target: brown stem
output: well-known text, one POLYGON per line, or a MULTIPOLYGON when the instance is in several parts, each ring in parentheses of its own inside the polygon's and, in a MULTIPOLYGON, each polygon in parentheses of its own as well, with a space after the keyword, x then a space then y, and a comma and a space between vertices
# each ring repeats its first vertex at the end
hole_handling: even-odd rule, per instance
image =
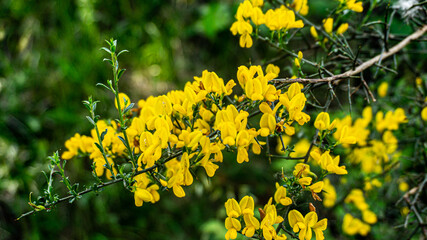
POLYGON ((360 65, 353 70, 349 70, 341 74, 330 76, 331 77, 312 79, 302 78, 288 79, 290 78, 282 79, 275 79, 271 81, 274 81, 284 83, 292 83, 296 82, 303 83, 311 83, 328 82, 332 82, 335 84, 337 84, 344 79, 349 78, 362 72, 368 68, 375 64, 381 59, 383 60, 395 54, 409 44, 410 42, 419 38, 427 31, 427 25, 425 25, 419 29, 415 32, 410 35, 393 47, 387 51, 381 54, 376 56, 365 62, 360 65))

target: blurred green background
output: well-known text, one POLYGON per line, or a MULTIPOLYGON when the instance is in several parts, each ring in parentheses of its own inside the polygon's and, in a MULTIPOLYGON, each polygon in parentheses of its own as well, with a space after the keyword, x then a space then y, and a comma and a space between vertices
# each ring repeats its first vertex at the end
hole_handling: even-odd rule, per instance
MULTIPOLYGON (((240 49, 237 39, 229 31, 238 2, 230 0, 216 1, 197 1, 187 0, 165 1, 159 0, 145 1, 79 0, 69 1, 1 0, 0 5, 0 239, 220 239, 224 239, 225 200, 229 197, 242 196, 249 193, 259 197, 255 205, 263 205, 274 192, 274 171, 279 171, 285 162, 277 163, 272 168, 264 158, 251 159, 251 167, 234 163, 235 154, 226 154, 225 158, 232 159, 221 164, 215 178, 207 179, 203 171, 197 172, 198 181, 186 189, 186 198, 179 199, 169 192, 162 192, 160 201, 154 205, 146 203, 140 208, 135 207, 132 193, 128 192, 120 184, 107 188, 99 194, 89 194, 72 204, 62 203, 49 213, 42 212, 15 222, 20 213, 32 210, 27 203, 30 191, 35 199, 46 184, 42 171, 47 171, 48 161, 46 157, 56 150, 62 151, 65 140, 77 133, 88 134, 91 126, 85 118, 87 113, 81 102, 91 95, 100 101, 97 113, 106 118, 116 119, 112 96, 95 84, 111 78, 110 66, 101 60, 106 56, 99 48, 106 46, 105 39, 114 38, 118 40, 119 50, 128 49, 130 53, 122 54, 120 64, 127 70, 121 81, 121 90, 129 95, 133 102, 174 89, 181 89, 186 82, 201 74, 203 70, 214 71, 226 81, 236 77, 237 66, 266 63, 261 60, 280 57, 282 66, 290 66, 293 59, 280 55, 257 41, 252 49, 240 49)), ((67 173, 72 181, 91 185, 94 181, 90 173, 90 160, 76 159, 67 163, 67 173)), ((328 1, 310 1, 310 19, 320 22, 327 15, 328 1)), ((398 32, 405 33, 409 31, 400 20, 398 32)), ((59 193, 66 194, 62 186, 57 184, 59 193)), ((331 231, 338 233, 336 225, 331 231)))

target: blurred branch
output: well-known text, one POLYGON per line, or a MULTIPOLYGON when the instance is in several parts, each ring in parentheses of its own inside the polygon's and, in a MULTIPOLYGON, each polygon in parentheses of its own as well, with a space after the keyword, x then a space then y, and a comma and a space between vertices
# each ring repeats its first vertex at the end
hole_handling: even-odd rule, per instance
POLYGON ((393 47, 388 51, 384 52, 365 62, 360 65, 353 70, 349 70, 341 74, 330 76, 331 77, 312 79, 302 78, 288 79, 290 78, 282 79, 274 79, 273 81, 284 83, 292 83, 296 82, 303 83, 311 83, 328 82, 332 82, 335 84, 337 84, 344 79, 350 78, 351 77, 362 72, 377 63, 381 59, 385 59, 395 54, 401 50, 406 46, 412 41, 421 37, 427 30, 427 24, 422 27, 415 32, 410 35, 393 47))

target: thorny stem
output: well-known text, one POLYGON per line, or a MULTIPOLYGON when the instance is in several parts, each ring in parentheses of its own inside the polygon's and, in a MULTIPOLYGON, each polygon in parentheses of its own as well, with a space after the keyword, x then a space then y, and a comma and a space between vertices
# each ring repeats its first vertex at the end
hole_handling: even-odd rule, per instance
POLYGON ((378 62, 380 58, 381 59, 385 59, 395 54, 401 50, 406 46, 412 41, 421 37, 427 30, 427 25, 425 25, 419 29, 394 46, 388 51, 382 53, 382 54, 378 55, 363 63, 357 67, 353 71, 352 69, 340 74, 329 76, 331 77, 309 79, 305 78, 285 79, 273 79, 272 81, 283 83, 292 83, 296 82, 303 83, 309 83, 332 82, 336 85, 344 79, 350 78, 362 72, 378 62))

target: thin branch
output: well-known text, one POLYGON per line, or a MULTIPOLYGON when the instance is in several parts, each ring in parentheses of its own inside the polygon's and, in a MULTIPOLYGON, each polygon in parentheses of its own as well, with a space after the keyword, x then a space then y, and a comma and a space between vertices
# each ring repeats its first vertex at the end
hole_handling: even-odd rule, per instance
POLYGON ((287 78, 283 79, 275 79, 271 81, 286 83, 292 83, 296 82, 303 83, 311 83, 328 82, 332 82, 335 84, 337 84, 344 79, 349 78, 362 72, 372 66, 378 62, 380 58, 385 59, 395 54, 401 50, 406 46, 412 41, 421 37, 427 30, 427 24, 422 27, 415 32, 407 37, 389 50, 363 63, 353 70, 349 70, 341 74, 335 75, 328 77, 315 79, 299 78, 291 79, 287 78))
MULTIPOLYGON (((152 171, 159 167, 163 164, 177 157, 182 154, 182 150, 168 157, 161 163, 157 164, 157 163, 150 167, 136 172, 134 176, 136 176, 146 172, 152 171)), ((120 182, 124 180, 123 178, 118 178, 116 179, 105 183, 99 184, 98 184, 96 188, 90 188, 85 190, 78 193, 77 192, 77 196, 81 196, 94 191, 98 189, 101 189, 107 186, 120 182)), ((77 197, 73 195, 69 195, 67 196, 62 198, 55 202, 48 204, 43 207, 47 208, 50 208, 62 202, 67 201, 75 197, 77 197)), ((33 210, 23 214, 15 220, 19 220, 24 217, 34 214, 37 210, 33 210)))

